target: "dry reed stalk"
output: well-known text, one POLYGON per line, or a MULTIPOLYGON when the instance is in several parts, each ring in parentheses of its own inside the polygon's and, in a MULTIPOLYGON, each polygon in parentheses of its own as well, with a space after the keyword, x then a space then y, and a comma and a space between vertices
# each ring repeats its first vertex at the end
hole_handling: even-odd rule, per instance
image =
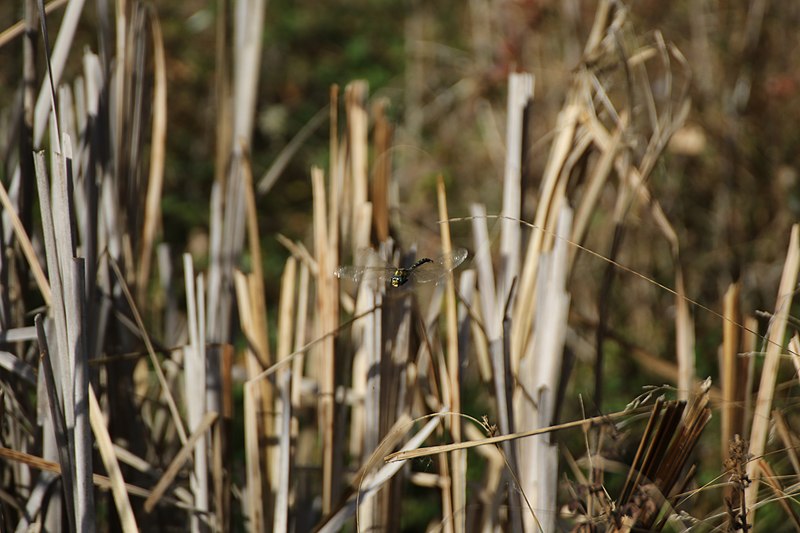
POLYGON ((729 444, 735 433, 742 433, 742 407, 737 404, 737 398, 742 396, 742 391, 738 391, 740 378, 738 351, 740 333, 735 324, 741 323, 739 305, 740 283, 730 284, 724 296, 723 313, 726 319, 723 323, 723 336, 721 370, 722 405, 721 410, 721 448, 723 465, 728 456, 729 444))
MULTIPOLYGON (((453 480, 447 454, 442 453, 438 455, 437 459, 438 473, 438 486, 441 497, 441 505, 442 513, 441 530, 445 533, 453 533, 457 525, 457 521, 459 517, 456 513, 452 488, 453 480)), ((443 386, 443 396, 447 397, 448 390, 443 386)), ((442 382, 446 383, 447 376, 442 375, 442 382)), ((441 368, 445 368, 443 364, 441 368)))
POLYGON ((68 297, 71 303, 67 318, 67 325, 70 332, 70 350, 73 355, 71 378, 74 383, 73 398, 69 400, 74 403, 74 422, 73 435, 75 455, 75 463, 76 527, 82 532, 92 532, 95 528, 95 506, 92 482, 93 467, 92 454, 93 443, 91 433, 89 399, 89 375, 87 345, 85 333, 88 325, 88 320, 85 303, 85 264, 83 259, 73 258, 70 274, 71 280, 67 286, 69 290, 68 297))
MULTIPOLYGON (((620 122, 608 142, 601 151, 598 162, 594 166, 588 177, 588 181, 585 192, 581 196, 579 203, 575 211, 575 218, 570 241, 580 243, 584 242, 592 214, 596 208, 600 194, 609 177, 615 161, 619 156, 619 152, 622 148, 622 136, 628 124, 628 114, 623 112, 620 117, 620 122)), ((569 263, 571 271, 578 248, 571 247, 569 252, 570 258, 569 263)))
POLYGON ((500 308, 504 308, 510 296, 511 288, 519 274, 519 261, 521 238, 519 224, 514 221, 520 218, 521 211, 523 147, 526 111, 533 99, 534 89, 534 78, 532 74, 524 73, 511 73, 508 78, 507 119, 506 123, 505 158, 503 188, 503 202, 502 213, 504 217, 501 221, 502 227, 500 249, 502 264, 499 274, 496 305, 500 308))
POLYGON ((357 80, 347 85, 345 89, 345 106, 347 121, 347 145, 350 180, 345 180, 346 184, 343 190, 343 214, 349 218, 343 229, 345 235, 350 235, 351 252, 355 258, 359 249, 367 247, 369 243, 369 229, 371 225, 372 215, 371 205, 368 200, 368 118, 365 105, 368 94, 368 86, 364 80, 357 80), (367 214, 367 205, 371 206, 367 214))
POLYGON ((214 165, 214 183, 225 184, 233 147, 232 89, 231 73, 232 53, 228 1, 224 0, 217 0, 216 5, 215 28, 214 95, 214 107, 216 119, 214 131, 215 144, 214 165))
MULTIPOLYGON (((800 226, 793 225, 786 258, 777 297, 773 318, 769 329, 768 340, 754 412, 748 453, 751 457, 761 458, 765 451, 776 381, 788 317, 800 266, 800 226)), ((750 461, 747 466, 747 474, 752 482, 745 491, 745 499, 749 508, 747 518, 748 522, 753 526, 755 525, 755 507, 758 503, 758 491, 760 471, 757 461, 750 461)))
POLYGON ((678 364, 678 399, 687 401, 693 392, 695 381, 695 342, 694 323, 689 310, 689 306, 684 285, 682 270, 679 266, 676 270, 676 314, 675 318, 676 338, 676 356, 678 364))
MULTIPOLYGON (((335 265, 330 263, 328 240, 327 217, 327 201, 322 170, 314 166, 311 172, 313 204, 314 238, 316 260, 319 268, 317 282, 317 298, 316 307, 318 319, 319 335, 335 330, 334 316, 339 312, 331 307, 335 302, 333 294, 338 288, 333 275, 335 265)), ((335 486, 335 459, 338 455, 335 450, 334 420, 335 408, 334 398, 335 378, 335 358, 333 338, 328 338, 321 343, 319 350, 319 356, 322 366, 320 381, 319 413, 320 429, 322 433, 323 495, 323 514, 327 515, 338 492, 335 486)))
MULTIPOLYGON (((279 395, 275 401, 276 420, 275 425, 275 434, 278 439, 278 458, 276 471, 278 479, 277 490, 275 494, 275 505, 273 531, 286 531, 288 527, 290 463, 290 444, 292 411, 290 384, 292 380, 291 368, 283 367, 278 373, 276 379, 279 384, 279 395)), ((287 260, 281 280, 278 322, 278 338, 276 356, 277 360, 281 361, 288 357, 292 349, 293 333, 293 323, 296 318, 294 307, 297 261, 291 255, 287 260)))
MULTIPOLYGON (((330 137, 329 152, 330 162, 329 168, 328 215, 328 243, 330 264, 336 266, 340 261, 340 255, 341 249, 340 244, 342 220, 340 213, 342 198, 343 181, 346 181, 344 167, 338 164, 339 159, 338 132, 339 95, 338 86, 334 85, 330 88, 329 115, 330 127, 329 131, 330 137)), ((331 292, 331 308, 338 310, 340 305, 339 298, 340 294, 338 290, 331 292)), ((339 322, 338 313, 332 318, 333 324, 338 327, 339 322)), ((302 365, 297 371, 302 375, 302 365)), ((296 343, 294 347, 298 348, 301 344, 296 343)), ((307 302, 303 301, 304 310, 307 302)), ((297 333, 305 334, 304 330, 297 333)), ((301 319, 305 323, 305 316, 301 319)), ((344 145, 340 149, 345 150, 344 145)), ((303 299, 308 297, 304 294, 303 299)))
POLYGON ((90 420, 95 439, 104 467, 108 473, 115 505, 120 518, 122 530, 126 533, 133 533, 138 531, 133 511, 130 502, 123 477, 113 446, 111 438, 106 427, 101 408, 90 384, 89 391, 89 398, 90 420))
MULTIPOLYGON (((571 233, 572 219, 572 210, 564 205, 557 227, 557 237, 552 252, 540 255, 536 293, 536 309, 533 341, 519 364, 518 381, 519 392, 515 406, 518 414, 517 428, 521 431, 550 426, 554 420, 557 408, 557 385, 560 381, 570 299, 567 289, 568 267, 568 245, 565 239, 571 233)), ((521 490, 536 511, 522 513, 526 530, 543 529, 549 531, 555 529, 558 458, 557 447, 545 434, 519 443, 519 474, 521 490)))
MULTIPOLYGON (((293 352, 299 351, 306 344, 309 295, 310 279, 310 270, 306 264, 301 263, 300 270, 300 279, 297 294, 297 306, 295 322, 295 335, 293 352)), ((291 437, 294 443, 298 441, 300 422, 297 415, 299 411, 301 402, 301 387, 304 374, 304 357, 292 357, 291 362, 292 381, 291 386, 291 410, 292 416, 291 437)), ((292 505, 296 499, 296 485, 292 485, 290 501, 292 505)))
POLYGON ((541 229, 532 232, 528 243, 527 250, 520 276, 519 287, 513 317, 511 347, 512 367, 516 369, 518 360, 525 353, 531 332, 535 305, 534 296, 539 255, 544 248, 547 233, 551 228, 546 225, 549 211, 554 210, 561 204, 562 199, 558 194, 561 189, 559 183, 567 177, 561 172, 568 156, 581 110, 576 91, 571 91, 566 103, 559 115, 555 129, 557 135, 552 145, 547 164, 542 177, 542 189, 534 223, 536 228, 541 229))
POLYGON ((279 307, 277 345, 276 357, 279 362, 287 357, 292 350, 293 336, 293 329, 295 317, 295 291, 297 264, 297 260, 293 257, 289 257, 286 262, 281 279, 281 285, 279 307))
POLYGON ((249 153, 256 107, 261 59, 262 37, 266 4, 265 0, 249 0, 234 5, 233 56, 233 123, 232 138, 235 153, 238 146, 243 145, 249 153))
POLYGON ((381 99, 373 103, 374 131, 373 137, 374 141, 374 157, 375 161, 372 182, 373 225, 379 242, 385 242, 390 238, 389 227, 389 182, 391 175, 391 167, 392 163, 391 152, 392 128, 386 115, 386 108, 389 104, 386 99, 381 99))
POLYGON ((472 345, 475 351, 475 357, 477 361, 481 382, 487 384, 491 384, 493 379, 492 366, 489 351, 489 347, 486 332, 483 328, 484 321, 481 312, 482 300, 481 293, 475 289, 477 288, 477 273, 473 270, 465 270, 461 276, 462 284, 467 283, 463 280, 468 277, 470 278, 469 289, 464 286, 460 292, 462 296, 462 302, 471 300, 463 297, 468 291, 474 291, 474 301, 471 301, 471 306, 466 307, 470 314, 470 318, 469 322, 472 333, 472 345))
POLYGON ((231 494, 232 482, 227 466, 230 462, 231 452, 227 435, 229 435, 234 413, 233 403, 232 371, 234 351, 232 344, 227 344, 217 348, 221 351, 220 365, 222 400, 220 405, 221 409, 222 420, 214 426, 213 443, 212 447, 213 453, 212 473, 214 486, 215 514, 217 521, 217 528, 223 531, 229 530, 232 526, 230 509, 232 496, 231 494))
POLYGON ((380 311, 368 312, 379 302, 382 295, 371 290, 364 284, 358 292, 353 313, 357 316, 366 315, 354 322, 350 329, 354 352, 351 365, 351 390, 354 396, 365 399, 353 405, 350 414, 351 422, 350 427, 349 454, 354 457, 362 457, 377 445, 379 438, 377 434, 378 428, 377 421, 374 417, 375 403, 373 397, 380 384, 376 375, 370 372, 370 354, 375 345, 374 336, 380 333, 378 316, 375 314, 380 311))
POLYGON ((289 369, 278 375, 279 403, 280 407, 275 409, 279 416, 275 427, 277 432, 279 453, 277 468, 278 472, 278 485, 275 497, 273 531, 277 533, 284 533, 289 530, 290 477, 291 467, 291 433, 292 405, 290 399, 290 386, 293 372, 289 369))
POLYGON ((57 368, 53 363, 41 318, 37 314, 36 321, 43 379, 45 387, 50 418, 58 452, 58 459, 62 475, 62 488, 66 505, 67 524, 72 531, 76 530, 75 501, 75 484, 76 484, 73 455, 74 447, 69 434, 71 427, 67 427, 66 417, 64 413, 64 393, 63 386, 58 390, 55 376, 57 368))
POLYGON ((264 515, 263 492, 263 485, 260 437, 265 432, 260 428, 259 419, 259 408, 263 403, 261 399, 260 389, 258 382, 246 381, 244 387, 244 394, 243 403, 244 407, 245 441, 245 448, 247 472, 247 486, 246 499, 250 530, 255 532, 266 531, 267 520, 264 515))
MULTIPOLYGON (((259 428, 264 424, 264 418, 259 416, 259 406, 263 405, 261 395, 262 388, 257 380, 259 364, 255 354, 249 353, 246 357, 246 369, 249 380, 244 383, 244 399, 243 403, 246 477, 246 490, 245 494, 247 511, 250 522, 251 531, 265 531, 266 522, 264 517, 263 484, 261 461, 261 447, 259 441, 263 431, 259 428)), ((247 350, 252 353, 253 340, 257 334, 253 320, 253 307, 251 301, 250 283, 247 276, 239 271, 235 271, 234 280, 242 330, 251 347, 247 350)))
POLYGON ((755 369, 757 344, 760 337, 756 332, 758 332, 758 322, 756 318, 752 316, 747 316, 744 321, 745 330, 741 332, 742 339, 741 341, 742 351, 751 356, 746 358, 742 366, 746 366, 740 383, 744 397, 743 404, 744 406, 742 418, 743 429, 742 430, 742 439, 749 440, 752 426, 754 403, 754 396, 750 391, 754 391, 755 373, 755 369))
POLYGON ((511 376, 510 371, 506 366, 502 349, 502 319, 498 314, 498 309, 495 288, 495 277, 490 255, 489 237, 486 222, 486 215, 485 206, 475 204, 471 206, 472 228, 475 249, 474 264, 476 268, 478 285, 485 335, 489 345, 489 353, 495 388, 495 398, 497 414, 501 433, 507 434, 513 431, 512 426, 511 414, 512 408, 509 404, 508 390, 511 376))
MULTIPOLYGON (((446 358, 447 377, 450 395, 444 399, 454 413, 462 413, 461 390, 462 381, 458 342, 458 325, 455 292, 455 285, 452 272, 453 265, 445 265, 450 270, 446 277, 445 300, 445 318, 447 335, 446 358)), ((450 456, 452 482, 450 487, 454 514, 453 519, 453 530, 457 533, 463 533, 466 528, 466 487, 467 457, 466 453, 456 449, 450 456)), ((448 212, 446 194, 443 177, 439 175, 437 179, 437 199, 439 220, 444 221, 439 226, 442 245, 442 254, 447 258, 452 250, 448 212)), ((450 418, 449 425, 453 442, 461 442, 461 417, 455 416, 450 418)))
MULTIPOLYGON (((51 280, 56 283, 52 311, 55 317, 55 328, 57 363, 51 367, 49 362, 45 365, 46 377, 51 369, 58 374, 59 381, 51 384, 48 390, 54 424, 63 417, 63 431, 58 431, 66 440, 59 446, 72 457, 64 463, 65 493, 68 499, 67 510, 71 526, 82 531, 93 531, 94 500, 92 482, 92 444, 89 407, 87 396, 89 389, 86 331, 87 320, 85 304, 85 266, 83 261, 74 257, 75 231, 72 222, 72 195, 69 186, 72 182, 72 150, 69 136, 64 136, 65 155, 55 155, 54 162, 56 168, 52 208, 42 153, 34 157, 40 197, 48 196, 42 206, 42 219, 48 236, 46 252, 51 280)), ((44 342, 44 333, 39 324, 39 343, 44 342)))
POLYGON ((140 305, 145 305, 145 298, 149 282, 153 248, 156 232, 161 225, 160 206, 162 194, 166 148, 167 112, 167 96, 166 63, 163 38, 160 23, 153 10, 148 11, 153 43, 153 96, 152 113, 150 166, 144 211, 136 284, 138 290, 137 299, 140 305))
MULTIPOLYGON (((248 380, 253 381, 258 374, 273 363, 268 340, 268 321, 258 221, 258 216, 252 172, 249 159, 241 158, 240 167, 245 208, 245 219, 247 230, 248 247, 252 260, 251 264, 252 274, 246 276, 249 294, 247 301, 251 307, 250 317, 249 337, 255 348, 248 351, 249 360, 247 367, 248 380)), ((272 494, 277 491, 278 479, 277 461, 279 451, 273 441, 275 434, 275 421, 274 389, 270 380, 258 380, 257 385, 261 389, 258 395, 261 401, 260 415, 263 420, 263 430, 267 438, 260 447, 266 446, 264 468, 265 476, 272 494)), ((265 525, 271 523, 271 498, 266 498, 269 503, 264 515, 265 525)))
MULTIPOLYGON (((195 278, 191 255, 187 253, 183 255, 184 272, 187 303, 186 307, 190 344, 184 348, 184 382, 188 424, 189 431, 196 432, 204 418, 208 408, 206 384, 208 383, 207 373, 208 369, 205 346, 205 333, 201 325, 205 323, 205 308, 204 299, 205 289, 202 275, 195 278)), ((190 478, 190 484, 194 498, 194 504, 200 513, 207 513, 209 509, 207 440, 204 432, 195 439, 194 448, 193 472, 190 478)), ((197 532, 201 529, 200 517, 194 513, 190 518, 192 531, 197 532)))
MULTIPOLYGON (((258 326, 252 332, 258 360, 263 369, 271 365, 272 359, 267 334, 267 307, 265 298, 264 275, 262 262, 261 239, 258 227, 258 212, 250 163, 248 159, 241 163, 245 205, 245 218, 247 229, 248 248, 252 259, 251 263, 252 275, 248 277, 251 288, 251 300, 253 319, 258 326)), ((269 392, 264 401, 272 396, 269 392)), ((271 401, 268 408, 271 409, 271 401)))
POLYGON ((457 321, 458 325, 457 331, 458 339, 459 360, 465 367, 469 361, 470 347, 470 335, 472 331, 473 322, 471 314, 472 308, 474 301, 477 298, 475 270, 463 270, 459 278, 457 293, 459 297, 457 321))
MULTIPOLYGON (((471 209, 474 244, 476 251, 474 262, 477 271, 478 283, 485 335, 488 342, 489 355, 499 429, 501 434, 507 435, 515 432, 514 408, 512 390, 516 378, 511 366, 510 355, 505 349, 508 338, 504 338, 503 323, 503 308, 497 298, 495 290, 495 278, 490 255, 490 242, 486 225, 486 213, 483 205, 472 205, 471 209)), ((518 457, 518 445, 511 441, 503 443, 502 449, 511 471, 517 471, 518 457)), ((509 507, 510 521, 517 530, 521 527, 521 519, 517 511, 519 499, 512 493, 512 502, 509 507)))
MULTIPOLYGON (((47 122, 51 111, 56 115, 55 102, 55 88, 59 85, 67 59, 68 54, 73 41, 84 3, 83 0, 68 2, 52 52, 49 48, 49 38, 46 21, 44 15, 43 2, 39 2, 39 18, 46 49, 44 53, 48 69, 48 74, 43 81, 35 107, 33 128, 33 145, 35 149, 39 149, 47 126, 47 122)), ((60 134, 51 140, 56 151, 60 153, 60 134)), ((54 124, 59 125, 58 117, 54 116, 54 124)))

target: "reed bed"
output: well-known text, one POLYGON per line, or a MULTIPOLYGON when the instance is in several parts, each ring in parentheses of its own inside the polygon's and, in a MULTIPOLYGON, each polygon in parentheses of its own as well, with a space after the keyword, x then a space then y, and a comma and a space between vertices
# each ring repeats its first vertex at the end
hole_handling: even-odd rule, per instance
MULTIPOLYGON (((730 284, 718 311, 689 292, 680 231, 656 193, 675 138, 684 139, 690 112, 691 67, 681 50, 658 31, 640 33, 622 3, 600 0, 552 126, 533 208, 524 201, 537 78, 522 71, 508 75, 502 148, 495 156, 504 169, 496 197, 466 207, 455 201, 458 184, 439 174, 419 210, 434 236, 404 217, 397 184, 415 161, 393 159, 399 152, 385 97, 373 97, 363 79, 330 88, 329 100, 259 180, 254 177, 252 158, 265 1, 217 5, 214 181, 210 196, 207 262, 163 240, 163 200, 168 130, 167 49, 156 8, 136 2, 98 11, 97 52, 73 44, 84 2, 52 2, 46 9, 64 11, 55 36, 40 3, 25 2, 25 21, 0 35, 0 47, 22 38, 24 83, 16 105, 15 135, 5 133, 0 278, 0 408, 0 531, 409 531, 744 531, 776 521, 800 531, 796 418, 793 411, 800 346, 791 309, 800 263, 800 228, 774 238, 789 242, 768 320, 759 322, 742 302, 741 283, 730 284), (310 199, 306 240, 264 233, 259 200, 272 193, 289 160, 328 118, 328 165, 309 168, 310 199), (464 265, 447 263, 434 282, 396 287, 370 275, 348 281, 335 275, 341 265, 358 264, 366 247, 392 266, 469 249, 464 265), (612 385, 624 364, 636 365, 658 385, 621 399, 612 385), (706 378, 707 345, 698 346, 696 318, 715 319, 720 357, 714 374, 706 378), (632 329, 650 317, 675 340, 641 346, 620 323, 627 311, 632 329), (278 241, 286 251, 281 276, 271 277, 264 268, 266 242, 278 241), (656 318, 641 310, 646 291, 655 291, 665 307, 656 318), (629 236, 638 224, 648 227, 646 246, 629 236), (68 61, 81 65, 80 74, 66 78, 68 61), (642 267, 669 264, 655 276, 642 267)), ((422 134, 424 88, 410 81, 404 135, 422 134)), ((423 31, 412 17, 407 33, 423 31)), ((408 70, 423 71, 414 56, 408 70)))

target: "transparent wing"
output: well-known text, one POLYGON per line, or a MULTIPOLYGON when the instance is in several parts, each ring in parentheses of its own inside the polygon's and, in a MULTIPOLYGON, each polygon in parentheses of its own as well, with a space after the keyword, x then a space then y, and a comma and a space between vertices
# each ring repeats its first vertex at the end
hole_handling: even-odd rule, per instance
POLYGON ((437 281, 443 277, 446 272, 442 267, 443 266, 433 263, 427 263, 422 265, 409 274, 409 278, 418 283, 428 283, 437 281))
POLYGON ((467 250, 462 248, 457 248, 450 253, 442 255, 434 259, 432 263, 426 263, 416 268, 410 275, 413 280, 419 283, 437 282, 448 272, 459 266, 466 258, 468 254, 467 250))
POLYGON ((356 264, 341 266, 335 271, 335 275, 341 279, 346 279, 356 283, 363 279, 375 279, 379 281, 385 281, 390 280, 396 269, 393 266, 384 260, 373 250, 368 248, 365 248, 358 251, 356 255, 356 264))
POLYGON ((396 269, 383 267, 369 267, 353 265, 339 267, 335 272, 336 276, 341 279, 346 279, 357 283, 363 279, 377 279, 381 281, 390 280, 395 270, 396 269))

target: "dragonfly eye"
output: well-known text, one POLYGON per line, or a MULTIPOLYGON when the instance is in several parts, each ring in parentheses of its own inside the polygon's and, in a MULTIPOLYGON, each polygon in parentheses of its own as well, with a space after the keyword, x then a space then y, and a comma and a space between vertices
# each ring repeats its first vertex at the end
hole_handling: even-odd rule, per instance
POLYGON ((393 287, 399 287, 407 281, 407 274, 403 270, 397 269, 393 274, 390 282, 393 287))

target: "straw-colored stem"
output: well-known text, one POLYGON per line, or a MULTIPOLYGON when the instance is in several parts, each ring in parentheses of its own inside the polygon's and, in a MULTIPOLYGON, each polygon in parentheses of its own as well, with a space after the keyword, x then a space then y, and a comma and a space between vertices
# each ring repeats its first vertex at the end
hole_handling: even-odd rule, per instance
POLYGON ((728 455, 729 445, 735 432, 740 432, 742 407, 736 405, 739 360, 737 355, 739 343, 739 331, 733 324, 740 322, 739 300, 740 284, 736 283, 729 286, 724 297, 723 315, 730 320, 723 322, 723 335, 721 375, 722 402, 721 415, 721 448, 723 464, 728 455))
POLYGON ((163 38, 160 23, 153 10, 149 19, 152 31, 153 47, 154 75, 152 123, 150 168, 147 186, 141 244, 136 283, 138 294, 137 301, 144 306, 149 280, 153 246, 156 232, 161 223, 160 218, 160 209, 166 152, 167 110, 167 94, 166 63, 163 38))
MULTIPOLYGON (((454 278, 451 271, 447 276, 445 294, 445 314, 447 337, 447 370, 450 383, 450 396, 447 400, 453 412, 457 413, 461 412, 461 378, 458 345, 458 328, 454 278)), ((459 533, 465 532, 466 524, 466 482, 467 460, 466 454, 456 449, 451 455, 452 473, 452 502, 454 513, 453 520, 454 532, 459 533)), ((445 187, 441 174, 437 180, 438 219, 445 221, 449 219, 445 187)), ((449 224, 445 222, 439 225, 442 242, 442 253, 447 258, 451 252, 452 248, 449 224)), ((453 417, 450 421, 450 430, 454 442, 461 442, 461 417, 453 417)))
MULTIPOLYGON (((786 327, 800 267, 800 226, 794 224, 792 228, 787 255, 777 297, 774 314, 768 337, 769 341, 766 350, 754 412, 749 451, 751 457, 759 458, 764 454, 776 381, 786 327)), ((749 507, 748 522, 755 527, 755 506, 758 502, 758 493, 760 470, 756 461, 750 461, 747 466, 747 473, 752 482, 745 491, 746 502, 749 507)))
MULTIPOLYGON (((334 302, 332 295, 337 289, 333 274, 335 266, 330 263, 328 239, 326 206, 327 202, 324 186, 324 177, 321 169, 314 167, 311 172, 313 197, 315 254, 319 268, 317 290, 317 310, 321 333, 335 330, 335 324, 332 319, 339 312, 331 307, 334 302)), ((323 515, 330 511, 335 492, 334 463, 334 410, 335 362, 333 338, 328 338, 320 345, 320 359, 322 364, 319 405, 319 417, 322 434, 323 492, 323 515)))

